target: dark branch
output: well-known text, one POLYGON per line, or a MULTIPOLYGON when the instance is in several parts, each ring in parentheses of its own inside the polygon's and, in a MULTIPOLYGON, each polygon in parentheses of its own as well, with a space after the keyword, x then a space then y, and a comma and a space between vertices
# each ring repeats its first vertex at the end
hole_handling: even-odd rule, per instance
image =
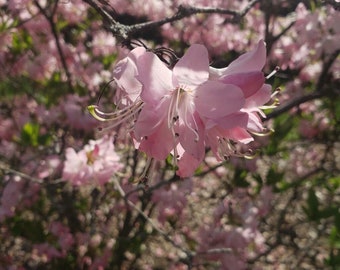
POLYGON ((268 120, 276 117, 288 111, 293 108, 298 106, 304 103, 315 99, 320 98, 323 96, 323 93, 322 93, 315 91, 313 93, 299 97, 289 102, 288 102, 281 106, 277 108, 272 112, 266 115, 266 118, 262 120, 264 121, 268 121, 268 120))
POLYGON ((133 34, 139 31, 143 31, 152 28, 159 27, 168 23, 174 22, 193 15, 200 14, 219 14, 230 15, 231 19, 226 22, 239 22, 249 11, 260 0, 254 0, 250 1, 247 7, 243 10, 239 12, 227 9, 204 7, 196 7, 180 5, 177 11, 173 16, 162 19, 157 21, 153 21, 132 25, 124 25, 118 22, 103 8, 102 8, 99 0, 82 0, 87 3, 97 11, 109 25, 109 28, 114 35, 123 39, 124 40, 129 40, 133 34))

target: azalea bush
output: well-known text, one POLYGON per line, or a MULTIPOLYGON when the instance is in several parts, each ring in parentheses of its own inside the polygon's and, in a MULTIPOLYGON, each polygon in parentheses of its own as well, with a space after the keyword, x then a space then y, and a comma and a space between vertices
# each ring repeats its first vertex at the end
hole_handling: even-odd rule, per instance
POLYGON ((292 269, 337 269, 340 265, 340 98, 340 54, 339 1, 273 1, 256 0, 232 1, 175 0, 121 1, 80 0, 68 1, 18 0, 0 1, 0 180, 0 269, 292 269))

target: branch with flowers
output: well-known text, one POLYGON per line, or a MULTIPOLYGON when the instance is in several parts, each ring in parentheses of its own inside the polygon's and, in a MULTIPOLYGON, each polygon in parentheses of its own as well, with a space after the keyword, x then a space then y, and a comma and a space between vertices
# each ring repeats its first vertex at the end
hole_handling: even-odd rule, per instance
POLYGON ((335 268, 339 266, 339 146, 340 123, 338 91, 339 87, 339 16, 336 1, 264 1, 260 0, 228 1, 219 0, 169 1, 81 0, 48 2, 41 0, 0 1, 0 220, 0 269, 188 269, 308 268, 313 269, 335 268))

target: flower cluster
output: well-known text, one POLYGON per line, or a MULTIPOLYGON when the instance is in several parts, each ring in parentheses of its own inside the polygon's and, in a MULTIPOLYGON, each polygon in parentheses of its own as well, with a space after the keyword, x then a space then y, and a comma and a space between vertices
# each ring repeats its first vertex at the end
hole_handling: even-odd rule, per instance
POLYGON ((121 169, 122 165, 119 161, 119 157, 114 150, 113 141, 111 137, 106 136, 98 140, 90 140, 89 144, 85 145, 83 149, 77 152, 72 148, 70 147, 66 149, 66 159, 63 170, 63 179, 67 179, 75 185, 89 184, 94 180, 96 184, 103 185, 109 181, 112 175, 121 169))
POLYGON ((195 44, 190 46, 182 58, 170 69, 156 54, 141 47, 133 49, 126 58, 117 63, 114 72, 114 78, 118 87, 116 105, 120 110, 112 113, 104 113, 95 105, 88 106, 90 111, 97 119, 104 121, 114 121, 114 126, 123 122, 132 123, 129 130, 137 148, 156 160, 165 160, 169 154, 173 155, 178 168, 177 174, 182 177, 191 176, 204 158, 206 148, 210 148, 218 160, 242 155, 235 146, 239 143, 246 144, 254 140, 250 133, 261 133, 265 131, 258 113, 262 113, 259 108, 271 99, 271 86, 265 83, 265 77, 262 71, 266 60, 266 52, 265 43, 261 40, 253 51, 244 54, 231 63, 228 67, 219 69, 209 66, 209 58, 207 49, 202 45, 195 44))

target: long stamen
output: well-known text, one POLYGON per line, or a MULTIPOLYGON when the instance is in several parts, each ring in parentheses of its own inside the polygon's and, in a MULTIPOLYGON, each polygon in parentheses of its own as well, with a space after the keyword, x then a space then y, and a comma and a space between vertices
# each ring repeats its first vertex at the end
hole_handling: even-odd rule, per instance
POLYGON ((188 106, 190 106, 191 105, 187 103, 189 102, 185 102, 185 109, 184 107, 185 113, 185 119, 183 119, 183 120, 185 124, 195 135, 195 141, 197 142, 199 141, 198 126, 196 121, 193 115, 192 118, 194 125, 194 129, 188 121, 187 116, 188 118, 188 106))
POLYGON ((260 133, 260 132, 253 131, 249 130, 247 131, 254 135, 262 137, 267 136, 268 136, 274 133, 274 130, 272 129, 264 129, 263 132, 260 133))
POLYGON ((267 80, 276 74, 280 69, 280 67, 276 66, 274 70, 268 75, 265 77, 267 80))
POLYGON ((276 88, 274 92, 271 94, 271 98, 275 97, 277 95, 281 92, 281 89, 280 88, 276 88))
POLYGON ((259 109, 264 110, 269 109, 273 109, 277 107, 280 103, 278 99, 275 99, 272 104, 260 106, 259 109))
POLYGON ((175 95, 171 95, 170 99, 170 103, 168 109, 167 119, 168 127, 169 129, 174 127, 173 126, 174 122, 178 120, 178 113, 177 115, 178 109, 178 105, 179 93, 179 89, 174 90, 176 91, 175 95))
POLYGON ((130 116, 132 116, 138 112, 143 106, 143 102, 139 101, 139 102, 134 103, 127 107, 121 110, 118 110, 114 112, 110 113, 103 112, 99 110, 97 105, 89 105, 87 108, 91 115, 96 119, 103 122, 110 121, 119 120, 127 118, 130 116))

